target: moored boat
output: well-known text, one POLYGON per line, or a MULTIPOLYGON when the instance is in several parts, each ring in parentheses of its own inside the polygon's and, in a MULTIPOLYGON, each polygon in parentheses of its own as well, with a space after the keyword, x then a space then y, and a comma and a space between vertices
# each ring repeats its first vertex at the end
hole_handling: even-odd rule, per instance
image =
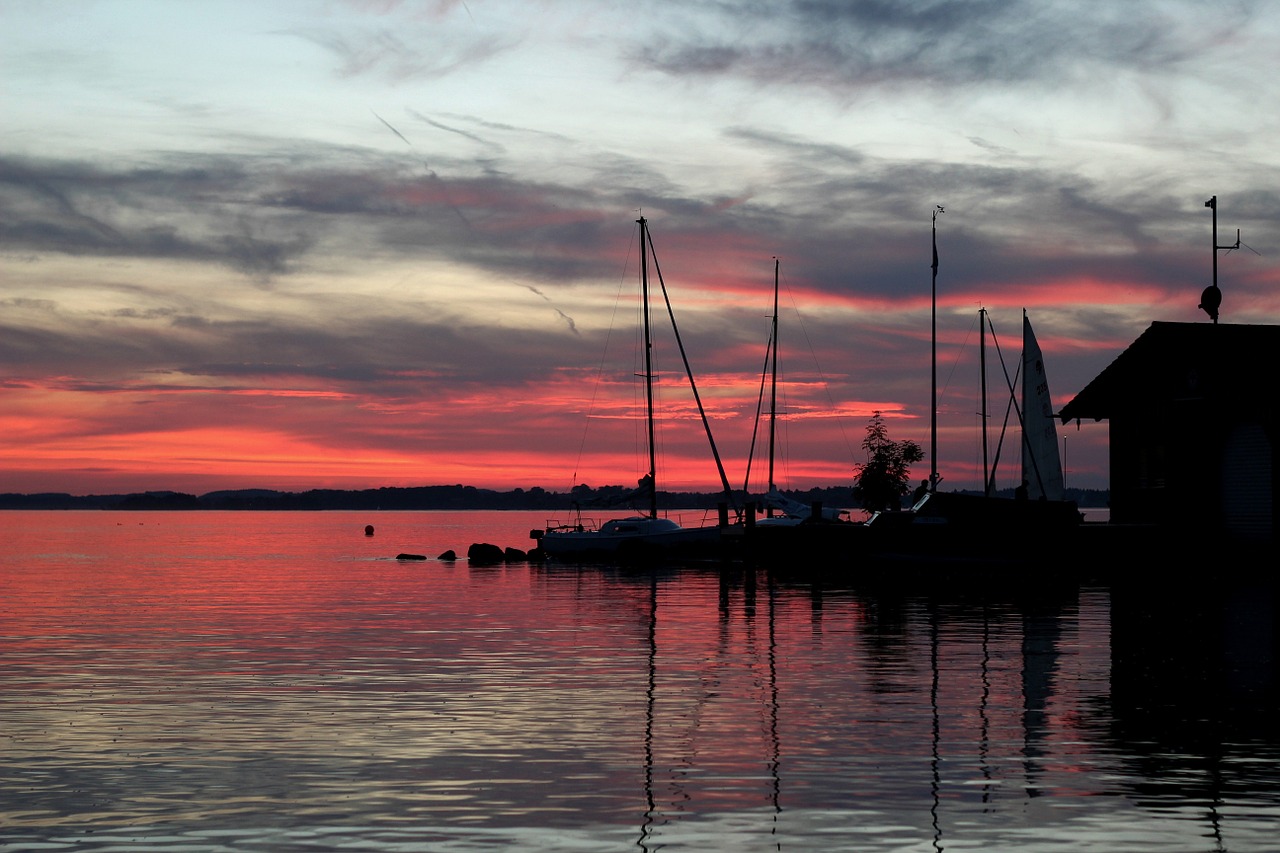
MULTIPOLYGON (((721 542, 721 525, 683 526, 673 519, 661 516, 658 509, 655 429, 653 349, 650 316, 650 261, 661 286, 662 282, 646 220, 643 216, 638 219, 640 251, 639 267, 644 348, 645 420, 649 471, 640 479, 636 497, 647 498, 647 512, 598 523, 583 517, 579 508, 573 521, 567 523, 551 522, 545 528, 532 530, 529 537, 537 541, 536 553, 552 559, 575 560, 604 558, 701 557, 715 553, 721 542)), ((704 425, 725 494, 732 496, 687 359, 684 358, 687 376, 704 425)), ((684 352, 669 304, 668 311, 682 356, 684 352)))
POLYGON ((848 510, 806 505, 783 494, 776 484, 775 469, 777 438, 777 416, 779 318, 778 314, 780 261, 774 258, 773 306, 771 327, 756 414, 756 429, 753 433, 742 493, 750 495, 751 468, 756 444, 756 434, 760 426, 766 378, 769 384, 767 491, 758 500, 758 508, 764 513, 763 517, 754 520, 754 525, 771 526, 790 526, 818 521, 835 522, 847 522, 848 510))
POLYGON ((1082 519, 1076 503, 1063 499, 1063 476, 1056 435, 1055 420, 1041 351, 1025 311, 1023 317, 1022 381, 1021 406, 1017 410, 1021 427, 1022 481, 1012 498, 994 495, 994 474, 985 470, 983 495, 929 490, 908 511, 875 513, 866 523, 868 530, 881 531, 870 544, 879 557, 981 560, 1000 564, 1027 565, 1045 561, 1045 555, 1070 553, 1074 548, 1082 519))
POLYGON ((532 531, 546 556, 558 559, 582 559, 606 557, 641 558, 660 556, 712 556, 720 546, 721 531, 718 526, 685 527, 670 518, 636 515, 608 520, 597 526, 586 520, 564 525, 552 525, 540 531, 532 531))
POLYGON ((901 574, 905 566, 923 569, 930 578, 949 576, 972 580, 987 576, 1000 579, 1049 577, 1048 568, 1072 568, 1080 547, 1081 515, 1074 501, 1062 500, 1062 473, 1043 358, 1028 320, 1024 314, 1022 403, 1019 409, 1023 449, 1023 484, 1012 499, 994 495, 993 476, 984 470, 984 494, 938 491, 936 469, 927 482, 935 484, 908 509, 875 512, 866 523, 839 525, 758 525, 749 532, 747 551, 756 559, 780 566, 801 561, 836 573, 886 577, 917 578, 919 574, 901 574))

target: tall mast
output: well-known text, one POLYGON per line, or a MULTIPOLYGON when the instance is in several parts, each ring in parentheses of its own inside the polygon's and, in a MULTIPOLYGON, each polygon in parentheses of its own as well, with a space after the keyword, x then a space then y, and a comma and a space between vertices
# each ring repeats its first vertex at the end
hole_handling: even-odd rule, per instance
POLYGON ((987 427, 988 423, 987 400, 987 379, 985 350, 986 324, 987 320, 985 308, 980 308, 979 314, 980 320, 980 361, 981 411, 981 434, 983 458, 984 488, 984 496, 990 497, 992 492, 992 483, 989 471, 987 427))
POLYGON ((643 216, 637 220, 640 231, 640 261, 645 370, 644 374, 646 391, 646 417, 649 467, 648 476, 650 492, 650 518, 657 518, 656 454, 655 445, 654 398, 652 360, 652 347, 650 321, 647 234, 647 221, 643 216))
POLYGON ((776 430, 776 398, 777 376, 778 340, 778 293, 779 259, 775 257, 774 303, 773 308, 771 337, 772 343, 771 394, 770 417, 769 456, 769 467, 768 471, 769 491, 776 489, 774 478, 775 440, 776 430))
POLYGON ((933 242, 931 302, 931 428, 930 451, 931 470, 930 479, 930 490, 935 492, 939 481, 937 458, 937 345, 936 322, 936 284, 938 268, 938 257, 936 241, 936 222, 939 214, 945 212, 941 205, 936 205, 932 217, 933 226, 932 231, 933 242))

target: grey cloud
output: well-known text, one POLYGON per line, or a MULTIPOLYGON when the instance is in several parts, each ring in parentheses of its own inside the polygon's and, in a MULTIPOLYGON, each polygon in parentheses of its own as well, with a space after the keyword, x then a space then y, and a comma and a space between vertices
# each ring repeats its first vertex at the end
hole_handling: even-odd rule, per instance
POLYGON ((1241 1, 1214 18, 1214 32, 1175 29, 1173 16, 1160 14, 1160 3, 1056 2, 1037 0, 795 0, 789 3, 710 3, 705 7, 719 22, 700 33, 696 28, 660 35, 636 50, 632 59, 645 66, 674 75, 733 75, 765 83, 779 82, 834 87, 883 85, 924 81, 947 88, 986 82, 1057 82, 1110 68, 1166 69, 1189 63, 1210 40, 1233 28, 1245 28, 1257 4, 1241 1))
POLYGON ((239 221, 239 233, 221 237, 219 241, 224 257, 230 265, 263 284, 269 283, 274 276, 288 272, 292 259, 305 253, 314 241, 305 235, 296 235, 286 239, 265 237, 254 233, 254 227, 245 217, 239 221))
POLYGON ((801 158, 807 163, 827 164, 842 167, 855 167, 861 165, 866 159, 862 153, 851 147, 817 142, 786 133, 746 127, 733 127, 725 130, 725 137, 735 139, 773 151, 781 156, 801 158))
POLYGON ((244 195, 252 193, 253 176, 241 168, 231 168, 220 158, 202 158, 202 166, 111 170, 84 164, 0 158, 0 204, 8 212, 0 227, 0 246, 8 250, 57 252, 72 255, 177 259, 224 264, 262 282, 287 270, 292 259, 304 253, 310 241, 281 221, 256 221, 244 211, 244 195))
POLYGON ((514 46, 516 41, 478 33, 466 39, 441 40, 432 30, 424 28, 393 32, 387 29, 362 29, 341 32, 317 28, 301 30, 291 33, 328 51, 337 61, 337 73, 344 77, 378 75, 398 81, 439 78, 475 64, 482 63, 514 46))
POLYGON ((1143 230, 1142 218, 1129 211, 1105 204, 1099 200, 1085 198, 1077 188, 1066 187, 1059 190, 1061 203, 1067 217, 1075 221, 1091 221, 1101 228, 1114 228, 1117 233, 1122 235, 1138 249, 1152 249, 1157 241, 1143 230))
POLYGON ((117 309, 109 313, 111 317, 123 319, 150 320, 162 319, 167 320, 174 318, 176 311, 171 308, 156 308, 141 310, 127 308, 125 309, 117 309))
POLYGON ((976 136, 970 136, 968 141, 976 147, 981 148, 994 154, 1004 157, 1013 157, 1016 153, 1014 150, 1007 147, 996 144, 984 138, 976 136))
POLYGON ((286 389, 301 379, 323 379, 332 387, 366 395, 448 399, 447 386, 515 384, 544 377, 562 364, 583 360, 581 339, 563 334, 563 325, 573 321, 554 308, 544 329, 526 330, 477 326, 454 315, 449 307, 395 303, 382 311, 335 297, 314 297, 312 321, 272 315, 216 320, 167 308, 125 309, 102 314, 75 315, 44 304, 21 306, 46 313, 46 323, 27 325, 7 312, 0 319, 0 359, 10 377, 59 375, 73 377, 85 390, 116 390, 118 377, 163 373, 169 378, 157 388, 170 391, 184 387, 181 376, 215 380, 185 383, 202 388, 243 388, 249 380, 266 380, 286 389))
POLYGON ((45 299, 29 298, 19 297, 17 298, 7 298, 0 301, 0 308, 9 309, 33 309, 39 312, 51 312, 56 310, 56 304, 53 300, 45 299))
MULTIPOLYGON (((661 218, 660 242, 665 232, 714 241, 716 232, 732 232, 767 251, 784 251, 824 282, 850 280, 852 270, 909 270, 934 202, 947 204, 951 213, 944 227, 978 242, 973 243, 973 267, 989 266, 994 254, 1006 254, 1009 268, 1021 253, 1013 243, 1025 239, 1075 243, 1068 253, 1081 262, 1127 250, 1151 253, 1157 238, 1186 222, 1185 206, 1167 193, 1133 188, 1121 196, 1078 175, 1040 168, 897 161, 870 157, 851 147, 815 143, 781 133, 731 127, 725 139, 772 151, 779 176, 763 195, 726 211, 713 199, 691 197, 651 165, 606 154, 590 162, 580 185, 557 185, 492 174, 451 178, 449 196, 413 205, 394 200, 404 176, 371 168, 355 176, 338 168, 278 178, 290 186, 300 210, 350 213, 351 224, 363 223, 368 236, 379 249, 405 256, 437 252, 486 270, 560 283, 613 275, 617 260, 599 255, 615 219, 642 209, 661 218), (472 224, 450 223, 446 202, 456 198, 464 205, 472 224), (340 197, 325 196, 336 185, 340 197)), ((877 274, 863 285, 869 292, 892 288, 877 274)), ((1268 199, 1248 199, 1248 209, 1267 210, 1268 199)), ((1075 262, 1060 255, 1048 263, 1075 262)))

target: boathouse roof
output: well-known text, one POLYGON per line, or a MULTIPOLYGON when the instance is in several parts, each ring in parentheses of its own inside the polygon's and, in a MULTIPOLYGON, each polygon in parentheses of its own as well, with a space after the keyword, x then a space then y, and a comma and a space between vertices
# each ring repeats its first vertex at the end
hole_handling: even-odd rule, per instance
POLYGON ((1247 407, 1261 396, 1272 397, 1280 390, 1280 373, 1275 369, 1280 358, 1280 326, 1194 323, 1153 322, 1133 343, 1059 411, 1063 423, 1073 420, 1101 420, 1155 401, 1218 402, 1247 407))

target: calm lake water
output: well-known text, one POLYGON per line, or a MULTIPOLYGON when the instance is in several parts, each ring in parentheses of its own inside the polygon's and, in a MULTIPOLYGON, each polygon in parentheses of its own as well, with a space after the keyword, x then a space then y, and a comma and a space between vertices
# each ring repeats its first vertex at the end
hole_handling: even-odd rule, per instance
POLYGON ((0 512, 0 846, 13 850, 318 851, 654 851, 1275 851, 1280 830, 1280 735, 1277 731, 1275 588, 1252 587, 1061 588, 1029 594, 864 589, 855 578, 771 579, 766 572, 657 572, 395 561, 398 552, 435 555, 479 541, 525 548, 541 513, 224 513, 0 512))

